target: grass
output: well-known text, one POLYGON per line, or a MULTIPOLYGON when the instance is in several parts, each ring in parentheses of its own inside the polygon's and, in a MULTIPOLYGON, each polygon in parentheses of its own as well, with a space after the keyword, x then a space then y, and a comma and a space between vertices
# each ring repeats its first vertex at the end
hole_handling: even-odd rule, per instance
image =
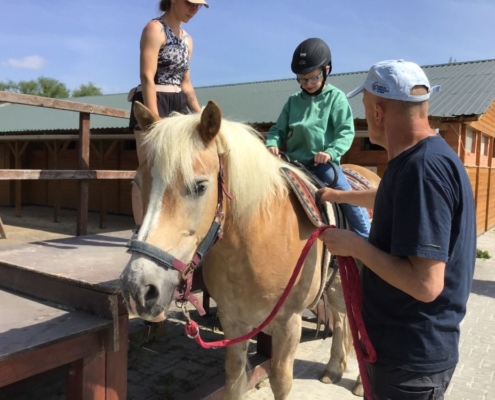
POLYGON ((486 259, 490 259, 491 257, 490 253, 487 251, 485 251, 478 249, 476 251, 476 256, 477 258, 486 259))

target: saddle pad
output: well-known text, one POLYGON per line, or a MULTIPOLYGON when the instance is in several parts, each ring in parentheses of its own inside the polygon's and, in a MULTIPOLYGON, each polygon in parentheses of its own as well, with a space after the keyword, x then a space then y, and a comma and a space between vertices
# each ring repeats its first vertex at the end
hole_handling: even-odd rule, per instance
POLYGON ((317 188, 309 186, 294 172, 290 168, 282 167, 281 169, 287 181, 299 200, 310 221, 317 227, 328 224, 329 220, 328 215, 323 214, 321 208, 317 205, 315 197, 317 188))
POLYGON ((354 191, 355 190, 359 190, 370 189, 373 187, 372 186, 363 176, 352 170, 344 167, 341 167, 342 170, 348 182, 354 191))
MULTIPOLYGON (((353 190, 362 190, 371 189, 372 185, 368 181, 368 180, 358 173, 350 169, 341 166, 341 168, 348 182, 353 190)), ((368 216, 371 222, 373 218, 373 209, 367 209, 368 216)))

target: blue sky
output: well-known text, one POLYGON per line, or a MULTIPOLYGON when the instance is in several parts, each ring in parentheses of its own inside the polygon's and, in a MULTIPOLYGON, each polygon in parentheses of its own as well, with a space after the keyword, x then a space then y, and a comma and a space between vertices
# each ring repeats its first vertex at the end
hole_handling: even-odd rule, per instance
MULTIPOLYGON (((210 9, 202 9, 184 28, 193 36, 194 48, 191 70, 193 85, 204 86, 259 81, 292 77, 290 62, 294 48, 307 37, 319 37, 325 40, 331 48, 335 73, 367 70, 374 63, 385 59, 402 58, 424 65, 447 63, 451 56, 460 62, 495 58, 495 22, 495 0, 333 0, 209 0, 210 9)), ((102 88, 104 93, 125 93, 139 81, 139 39, 143 27, 152 18, 158 16, 158 0, 0 0, 0 81, 37 79, 41 75, 61 80, 71 89, 90 81, 102 88)))

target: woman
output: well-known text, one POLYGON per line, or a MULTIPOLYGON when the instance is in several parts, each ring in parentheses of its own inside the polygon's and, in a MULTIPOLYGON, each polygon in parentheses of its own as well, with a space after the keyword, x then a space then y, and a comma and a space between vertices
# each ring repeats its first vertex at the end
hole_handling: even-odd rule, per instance
MULTIPOLYGON (((266 145, 271 153, 278 155, 280 146, 286 146, 286 155, 289 159, 301 162, 314 172, 319 179, 337 189, 344 190, 352 190, 339 166, 341 157, 350 147, 354 138, 354 125, 351 108, 343 92, 326 82, 327 77, 331 72, 332 66, 331 53, 327 44, 319 38, 310 38, 298 45, 293 55, 291 67, 302 90, 289 97, 275 125, 269 129, 266 145)), ((353 231, 368 239, 370 225, 366 209, 348 204, 340 204, 353 231)))
MULTIPOLYGON (((190 77, 189 63, 191 58, 193 47, 192 38, 181 28, 181 24, 189 22, 203 5, 208 8, 208 4, 203 0, 160 0, 159 7, 163 15, 150 21, 143 30, 140 43, 140 76, 141 84, 132 90, 129 96, 132 101, 130 123, 130 127, 134 132, 139 164, 146 162, 146 154, 142 146, 142 131, 133 113, 133 107, 135 100, 143 103, 153 112, 163 118, 173 112, 188 113, 188 108, 193 112, 199 112, 200 108, 190 77)), ((133 234, 136 234, 142 222, 143 216, 142 204, 140 191, 137 185, 133 184, 132 191, 132 205, 136 228, 133 234)))

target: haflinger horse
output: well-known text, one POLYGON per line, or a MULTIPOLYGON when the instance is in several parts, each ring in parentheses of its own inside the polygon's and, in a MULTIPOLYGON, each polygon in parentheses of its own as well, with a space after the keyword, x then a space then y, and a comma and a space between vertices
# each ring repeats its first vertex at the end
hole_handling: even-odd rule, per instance
MULTIPOLYGON (((179 272, 174 265, 186 266, 194 258, 216 220, 221 226, 223 238, 213 245, 203 261, 203 274, 206 287, 217 305, 218 316, 226 339, 242 336, 264 321, 276 304, 288 282, 306 241, 315 229, 280 171, 281 167, 294 168, 266 150, 259 134, 249 126, 222 118, 220 108, 211 100, 200 114, 176 115, 161 120, 140 103, 136 103, 135 112, 140 125, 147 130, 144 142, 147 149, 148 163, 139 167, 134 181, 140 188, 143 198, 145 217, 135 242, 141 246, 141 251, 134 251, 120 278, 122 292, 130 311, 146 320, 157 322, 165 319, 170 305, 188 271, 179 272)), ((324 251, 323 243, 319 239, 311 248, 298 278, 283 306, 263 331, 272 336, 272 353, 270 381, 275 400, 287 399, 292 386, 294 356, 301 336, 302 312, 315 301, 321 285, 321 258, 324 251)), ((339 279, 335 279, 328 291, 333 317, 333 336, 330 360, 321 378, 326 383, 339 382, 346 367, 346 358, 352 347, 352 340, 345 315, 345 308, 339 279)), ((248 343, 244 342, 227 347, 225 364, 226 380, 223 398, 236 400, 244 397, 247 379, 246 368, 248 343)), ((359 377, 354 393, 363 395, 359 377)))

